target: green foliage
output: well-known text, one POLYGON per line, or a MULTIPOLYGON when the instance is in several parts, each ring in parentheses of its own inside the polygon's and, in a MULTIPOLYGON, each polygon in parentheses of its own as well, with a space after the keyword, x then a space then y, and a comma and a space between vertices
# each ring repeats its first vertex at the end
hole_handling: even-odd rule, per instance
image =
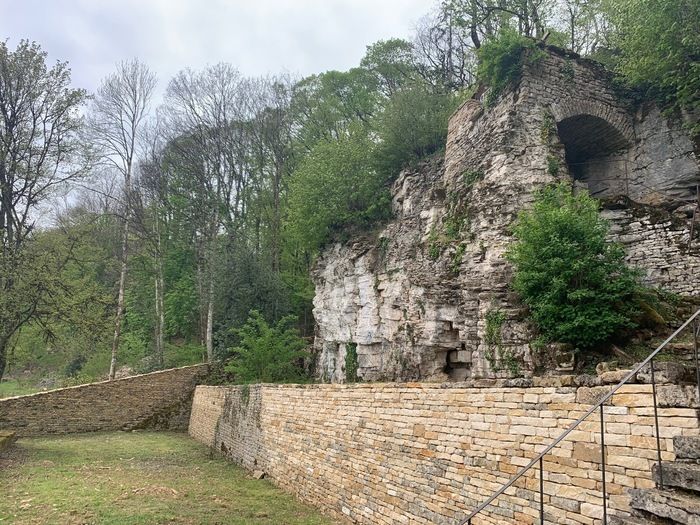
POLYGON ((313 253, 329 241, 347 236, 354 230, 365 229, 390 216, 390 196, 386 177, 379 175, 371 165, 371 156, 374 146, 370 138, 359 131, 335 141, 319 143, 300 164, 291 179, 289 193, 289 220, 290 232, 305 248, 313 253))
POLYGON ((379 173, 388 178, 395 178, 404 167, 414 165, 418 161, 442 149, 446 143, 448 118, 456 108, 458 98, 452 95, 431 92, 426 86, 416 83, 396 93, 388 102, 376 125, 379 142, 375 152, 375 164, 379 173))
POLYGON ((377 111, 380 98, 374 74, 363 68, 354 68, 346 72, 330 71, 307 77, 296 83, 293 89, 291 110, 296 129, 296 145, 302 155, 313 150, 316 145, 322 142, 330 142, 342 139, 352 130, 356 131, 358 126, 368 127, 370 119, 377 111))
POLYGON ((462 181, 466 187, 471 187, 477 182, 483 179, 485 174, 482 170, 466 170, 462 175, 462 181))
POLYGON ((451 273, 458 274, 460 270, 464 254, 466 250, 466 244, 460 244, 455 251, 452 257, 450 268, 451 273))
MULTIPOLYGON (((668 106, 693 111, 700 111, 700 4, 695 0, 621 0, 608 3, 608 13, 617 30, 612 40, 619 50, 617 69, 630 85, 641 88, 668 106)), ((695 131, 700 130, 696 121, 695 131)))
MULTIPOLYGON (((464 230, 468 229, 469 225, 469 219, 465 209, 461 207, 456 203, 452 203, 451 209, 444 217, 440 226, 433 225, 427 240, 428 252, 428 257, 432 260, 437 260, 440 256, 446 247, 460 240, 464 230)), ((453 273, 458 273, 466 246, 461 244, 457 246, 451 260, 449 269, 453 273)))
POLYGON ((547 157, 547 170, 548 174, 554 177, 558 175, 560 168, 560 161, 558 157, 552 156, 551 155, 547 157))
POLYGON ((620 245, 606 241, 608 226, 599 215, 597 201, 585 194, 573 195, 568 187, 564 184, 542 190, 538 195, 532 209, 521 212, 514 227, 515 243, 509 248, 508 257, 515 265, 514 287, 529 308, 534 322, 547 340, 568 343, 579 349, 589 349, 615 335, 619 330, 633 326, 634 295, 638 289, 637 274, 625 265, 623 251, 620 245))
POLYGON ((360 64, 361 68, 367 70, 374 76, 377 87, 383 95, 389 97, 396 93, 407 83, 413 80, 417 73, 413 51, 413 44, 403 39, 392 38, 387 40, 381 40, 367 47, 367 51, 360 64))
POLYGON ((567 58, 564 65, 561 70, 564 77, 569 83, 573 82, 575 74, 575 70, 571 59, 567 58))
POLYGON ((358 370, 359 364, 358 360, 357 347, 356 343, 346 343, 345 366, 345 370, 346 382, 353 383, 358 381, 358 370))
POLYGON ((557 137, 557 130, 555 121, 553 116, 550 112, 545 112, 542 118, 542 122, 540 126, 540 137, 544 145, 549 145, 552 140, 557 137))
POLYGON ((495 372, 499 372, 505 369, 513 376, 520 376, 521 366, 511 350, 504 349, 502 343, 502 330, 506 317, 504 312, 497 308, 492 308, 485 314, 485 341, 487 346, 485 356, 491 367, 495 372))
POLYGON ((305 350, 306 342, 300 337, 297 329, 293 327, 296 318, 291 316, 283 318, 276 324, 271 327, 258 311, 251 311, 247 322, 239 329, 234 330, 240 339, 239 345, 232 349, 233 357, 226 369, 234 374, 237 383, 265 383, 302 381, 306 379, 303 367, 303 360, 308 354, 305 350))
POLYGON ((544 53, 536 44, 534 40, 527 38, 508 28, 504 28, 497 37, 485 43, 478 51, 479 63, 477 73, 478 78, 490 88, 487 100, 487 105, 492 105, 505 89, 515 84, 519 78, 524 64, 534 64, 543 58, 544 53))
POLYGON ((493 308, 486 312, 485 319, 486 323, 485 330, 485 341, 490 349, 496 348, 500 348, 502 341, 502 327, 505 320, 505 313, 498 309, 493 308))
POLYGON ((437 229, 433 226, 428 237, 428 255, 431 260, 437 260, 440 256, 442 252, 443 248, 443 244, 437 229))

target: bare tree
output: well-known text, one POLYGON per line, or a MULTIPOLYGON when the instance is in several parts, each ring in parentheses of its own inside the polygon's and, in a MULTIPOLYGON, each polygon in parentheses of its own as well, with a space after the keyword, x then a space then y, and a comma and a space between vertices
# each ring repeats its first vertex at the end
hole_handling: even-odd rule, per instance
POLYGON ((135 207, 134 214, 139 233, 145 238, 152 257, 154 270, 155 318, 154 332, 156 361, 159 368, 163 367, 164 359, 165 316, 164 301, 165 288, 164 271, 164 238, 167 226, 168 190, 168 178, 163 168, 165 147, 159 121, 155 121, 146 129, 144 144, 144 156, 139 164, 135 207))
POLYGON ((242 217, 245 213, 245 191, 249 180, 247 119, 245 95, 246 85, 237 70, 228 64, 221 63, 199 72, 184 70, 172 79, 167 89, 165 111, 168 118, 168 128, 172 131, 171 143, 177 152, 192 169, 192 177, 200 176, 198 200, 205 206, 200 217, 198 247, 200 264, 198 274, 200 301, 203 307, 205 342, 208 361, 213 360, 213 327, 215 296, 215 270, 219 238, 222 228, 227 234, 229 246, 235 244, 242 217))
POLYGON ((471 36, 456 8, 451 4, 445 4, 439 9, 421 19, 417 25, 413 45, 419 74, 430 84, 441 91, 451 91, 471 85, 474 81, 476 72, 476 56, 474 52, 475 47, 470 39, 471 36))
POLYGON ((156 85, 155 75, 142 63, 135 59, 117 64, 116 72, 104 79, 93 102, 89 116, 89 126, 98 149, 104 162, 110 165, 120 173, 123 178, 123 193, 124 197, 122 223, 120 272, 114 334, 109 373, 109 378, 114 380, 124 309, 124 297, 127 272, 129 225, 132 203, 132 177, 140 134, 148 113, 150 101, 156 85))
POLYGON ((21 41, 14 52, 9 50, 5 42, 0 43, 0 380, 4 372, 7 351, 11 338, 23 325, 36 318, 47 287, 41 285, 43 276, 38 267, 28 268, 32 263, 32 257, 26 253, 35 227, 35 210, 57 187, 84 173, 84 166, 76 162, 80 157, 81 147, 76 135, 80 125, 79 109, 86 99, 86 91, 70 88, 70 70, 66 62, 59 62, 49 69, 46 65, 46 55, 36 43, 21 41))

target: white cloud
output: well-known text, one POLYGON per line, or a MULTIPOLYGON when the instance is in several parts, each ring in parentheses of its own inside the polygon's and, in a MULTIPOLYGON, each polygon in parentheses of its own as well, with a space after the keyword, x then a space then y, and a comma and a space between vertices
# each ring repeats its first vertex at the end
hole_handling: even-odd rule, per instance
POLYGON ((39 42, 53 60, 68 60, 72 68, 74 85, 94 91, 102 77, 111 72, 117 61, 137 56, 151 67, 159 76, 161 93, 172 74, 185 67, 197 68, 222 61, 230 62, 248 76, 285 71, 305 75, 330 69, 345 70, 358 64, 366 46, 380 39, 409 36, 416 21, 434 6, 435 0, 54 0, 0 0, 0 38, 8 38, 11 49, 22 37, 39 42))

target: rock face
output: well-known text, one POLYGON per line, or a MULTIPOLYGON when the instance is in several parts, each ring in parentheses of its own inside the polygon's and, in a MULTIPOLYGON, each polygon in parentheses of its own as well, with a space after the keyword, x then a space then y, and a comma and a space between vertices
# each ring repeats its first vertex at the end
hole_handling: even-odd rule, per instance
POLYGON ((319 378, 334 382, 344 382, 346 356, 358 355, 358 376, 365 380, 460 380, 470 377, 501 377, 530 374, 537 362, 523 308, 509 289, 511 269, 503 254, 511 240, 509 229, 519 211, 531 203, 536 189, 561 179, 586 189, 603 200, 603 215, 611 221, 612 236, 626 246, 629 262, 643 269, 647 283, 686 295, 700 295, 700 224, 696 224, 692 243, 690 215, 700 177, 692 143, 677 124, 664 120, 655 107, 634 108, 613 90, 606 73, 595 64, 548 48, 545 58, 525 67, 517 87, 501 96, 490 108, 478 100, 469 100, 451 116, 445 158, 434 158, 414 170, 404 171, 392 187, 394 219, 377 234, 326 248, 314 270, 317 368, 319 378))

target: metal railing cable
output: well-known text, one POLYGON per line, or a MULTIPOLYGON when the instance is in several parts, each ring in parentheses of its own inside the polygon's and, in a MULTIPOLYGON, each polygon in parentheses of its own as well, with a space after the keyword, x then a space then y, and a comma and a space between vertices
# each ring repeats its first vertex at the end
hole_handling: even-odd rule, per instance
MULTIPOLYGON (((574 422, 560 435, 504 484, 466 518, 459 523, 459 525, 472 525, 472 519, 492 503, 534 466, 539 464, 540 472, 540 495, 539 499, 540 507, 540 522, 544 524, 544 457, 550 452, 584 421, 596 411, 600 409, 601 443, 601 453, 603 504, 603 525, 607 524, 607 502, 605 471, 605 459, 604 422, 603 405, 612 398, 615 393, 646 366, 650 364, 657 451, 657 458, 659 469, 659 485, 663 487, 663 474, 661 462, 660 437, 659 432, 655 374, 653 360, 667 345, 689 326, 693 323, 694 347, 696 364, 699 363, 697 338, 700 333, 700 327, 697 322, 700 318, 700 310, 697 310, 671 335, 664 341, 643 361, 632 370, 582 416, 574 422)), ((700 370, 698 370, 698 388, 700 392, 700 370)))

